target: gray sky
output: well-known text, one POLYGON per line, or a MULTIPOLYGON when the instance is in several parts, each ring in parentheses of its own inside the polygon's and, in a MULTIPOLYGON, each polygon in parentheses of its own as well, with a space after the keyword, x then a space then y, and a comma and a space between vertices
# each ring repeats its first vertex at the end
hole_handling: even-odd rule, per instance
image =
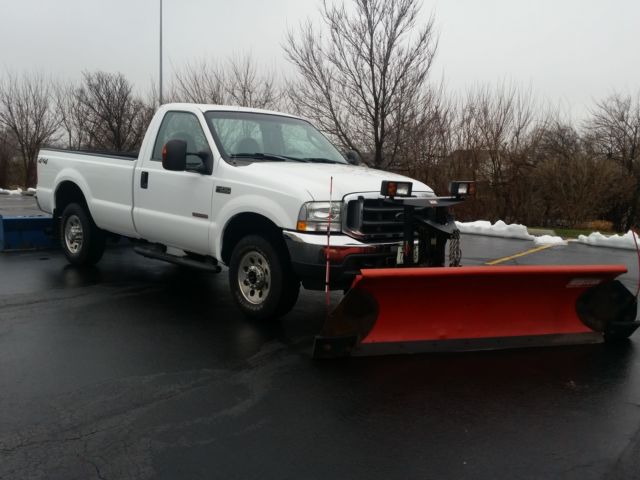
MULTIPOLYGON (((441 40, 433 78, 443 78, 449 90, 455 93, 482 83, 512 82, 530 87, 542 100, 561 105, 580 117, 593 101, 614 91, 635 92, 640 91, 640 0, 425 0, 423 10, 425 21, 433 11, 441 40)), ((76 79, 83 69, 124 72, 142 90, 157 76, 158 0, 0 0, 0 66, 13 71, 35 70, 61 78, 76 79)), ((282 56, 281 44, 287 28, 295 28, 307 18, 318 19, 319 0, 164 0, 165 79, 169 77, 173 68, 191 60, 250 52, 256 60, 286 74, 293 72, 282 56)))

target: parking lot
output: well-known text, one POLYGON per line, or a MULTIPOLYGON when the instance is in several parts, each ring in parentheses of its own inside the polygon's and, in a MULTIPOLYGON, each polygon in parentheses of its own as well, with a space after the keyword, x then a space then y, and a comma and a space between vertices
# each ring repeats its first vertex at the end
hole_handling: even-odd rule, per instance
MULTIPOLYGON (((310 358, 311 341, 325 317, 323 294, 303 291, 295 309, 277 324, 254 324, 242 318, 231 300, 226 274, 205 274, 146 259, 121 246, 110 249, 96 268, 78 269, 68 265, 60 251, 0 253, 0 478, 68 479, 181 478, 639 478, 640 463, 640 338, 637 332, 628 344, 613 348, 601 345, 494 352, 357 358, 335 361, 315 361, 310 358)), ((623 280, 633 290, 638 278, 635 252, 589 247, 573 243, 518 257, 505 263, 531 264, 626 263, 630 271, 623 280)), ((463 263, 476 264, 530 250, 533 242, 463 235, 463 263)))

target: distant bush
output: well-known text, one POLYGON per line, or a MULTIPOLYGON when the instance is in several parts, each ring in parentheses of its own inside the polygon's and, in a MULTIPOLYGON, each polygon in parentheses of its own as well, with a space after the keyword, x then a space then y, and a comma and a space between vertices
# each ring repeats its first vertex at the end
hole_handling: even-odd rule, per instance
POLYGON ((614 232, 614 227, 613 222, 604 220, 595 220, 584 223, 580 228, 584 228, 590 230, 602 232, 614 232))

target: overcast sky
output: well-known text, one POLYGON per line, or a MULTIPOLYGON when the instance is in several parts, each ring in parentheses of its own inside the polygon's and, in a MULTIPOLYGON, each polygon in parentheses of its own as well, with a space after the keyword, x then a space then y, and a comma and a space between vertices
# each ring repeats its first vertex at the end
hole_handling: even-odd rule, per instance
MULTIPOLYGON (((494 84, 504 80, 530 87, 542 100, 561 105, 580 117, 594 100, 615 91, 636 92, 640 91, 640 0, 425 0, 422 13, 426 21, 431 14, 435 15, 440 41, 434 79, 444 79, 448 89, 456 93, 482 83, 494 84)), ((0 66, 11 71, 36 70, 61 78, 77 79, 83 70, 121 71, 142 89, 158 76, 158 0, 0 0, 0 66)), ((165 80, 172 70, 190 60, 211 57, 219 58, 249 52, 261 63, 287 74, 293 72, 282 56, 281 44, 287 29, 295 28, 307 18, 318 19, 319 0, 164 0, 165 80)))

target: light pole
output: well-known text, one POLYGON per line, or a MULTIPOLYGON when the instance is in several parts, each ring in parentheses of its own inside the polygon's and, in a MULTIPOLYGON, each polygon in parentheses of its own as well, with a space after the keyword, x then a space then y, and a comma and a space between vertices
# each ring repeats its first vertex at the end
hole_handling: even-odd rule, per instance
POLYGON ((160 19, 159 30, 159 106, 163 105, 163 70, 162 63, 163 59, 162 46, 162 32, 163 22, 162 20, 163 0, 160 0, 160 16, 159 21, 160 19))

